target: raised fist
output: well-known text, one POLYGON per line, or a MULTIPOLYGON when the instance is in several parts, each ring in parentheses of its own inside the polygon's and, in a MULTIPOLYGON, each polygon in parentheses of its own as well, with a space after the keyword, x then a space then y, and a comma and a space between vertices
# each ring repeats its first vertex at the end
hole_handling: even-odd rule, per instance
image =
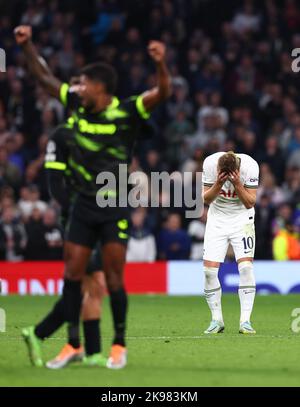
POLYGON ((31 39, 32 35, 32 30, 31 26, 22 25, 17 27, 16 27, 14 31, 15 38, 18 45, 22 45, 24 44, 31 39))
POLYGON ((148 46, 148 51, 151 58, 157 63, 162 62, 160 61, 164 60, 166 52, 166 48, 165 44, 159 41, 150 41, 149 45, 148 46))

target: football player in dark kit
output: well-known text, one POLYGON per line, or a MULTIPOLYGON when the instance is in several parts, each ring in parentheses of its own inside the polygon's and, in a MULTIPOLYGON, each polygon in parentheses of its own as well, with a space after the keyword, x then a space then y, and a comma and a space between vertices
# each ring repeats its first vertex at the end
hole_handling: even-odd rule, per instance
MULTIPOLYGON (((99 363, 100 343, 100 320, 102 308, 102 301, 105 291, 105 279, 102 270, 102 266, 100 245, 98 242, 92 254, 85 274, 82 283, 82 294, 83 298, 81 310, 81 316, 83 323, 83 330, 85 341, 85 351, 80 343, 79 328, 79 322, 74 321, 67 326, 68 341, 62 348, 55 358, 47 362, 46 366, 51 369, 60 369, 75 361, 82 361, 88 364, 99 363)), ((73 201, 76 197, 76 175, 72 169, 68 166, 68 162, 70 155, 70 147, 75 141, 73 130, 64 125, 60 125, 53 131, 47 146, 47 153, 45 157, 45 165, 50 195, 61 206, 61 226, 65 229, 70 209, 71 211, 73 201)), ((36 326, 35 331, 43 337, 48 331, 52 331, 54 321, 54 327, 58 328, 59 321, 58 314, 62 314, 60 321, 62 326, 66 322, 64 317, 63 304, 61 300, 55 304, 54 309, 36 326), (56 308, 60 309, 59 313, 56 308)))
MULTIPOLYGON (((128 208, 98 208, 95 196, 100 186, 96 184, 96 176, 103 171, 114 173, 118 185, 119 165, 129 163, 133 147, 141 121, 148 119, 152 110, 169 96, 171 87, 169 73, 165 61, 166 47, 159 41, 150 41, 148 51, 156 66, 157 74, 157 86, 141 95, 121 101, 114 96, 117 80, 116 72, 111 65, 98 63, 87 66, 81 70, 79 85, 70 86, 54 77, 43 60, 37 53, 31 39, 31 29, 28 25, 15 28, 15 37, 18 44, 22 47, 29 70, 50 94, 60 99, 63 104, 74 112, 68 120, 68 126, 74 130, 76 143, 72 144, 68 165, 73 168, 77 178, 76 183, 78 195, 71 209, 66 232, 66 240, 64 250, 65 263, 64 286, 61 299, 66 323, 78 322, 81 305, 81 283, 93 248, 98 240, 101 240, 103 265, 107 287, 109 294, 114 326, 114 336, 110 355, 107 364, 100 351, 97 363, 113 369, 123 368, 127 362, 127 352, 125 340, 127 305, 127 295, 124 288, 124 269, 126 253, 128 218, 128 208)), ((42 365, 38 346, 39 340, 51 335, 56 329, 54 325, 46 334, 39 332, 38 327, 26 329, 23 333, 34 365, 42 365)), ((90 335, 94 335, 91 328, 90 335)))

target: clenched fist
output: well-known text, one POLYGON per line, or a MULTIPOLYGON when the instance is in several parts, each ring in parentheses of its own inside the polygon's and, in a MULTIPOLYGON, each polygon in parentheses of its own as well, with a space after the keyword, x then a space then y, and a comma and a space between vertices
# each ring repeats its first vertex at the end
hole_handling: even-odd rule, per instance
POLYGON ((16 27, 14 31, 15 38, 18 45, 22 45, 24 44, 31 39, 32 35, 32 30, 31 26, 22 25, 17 27, 16 27))
POLYGON ((156 63, 160 63, 161 62, 165 59, 166 49, 165 44, 161 42, 157 41, 150 41, 149 45, 148 46, 148 51, 150 56, 156 63))

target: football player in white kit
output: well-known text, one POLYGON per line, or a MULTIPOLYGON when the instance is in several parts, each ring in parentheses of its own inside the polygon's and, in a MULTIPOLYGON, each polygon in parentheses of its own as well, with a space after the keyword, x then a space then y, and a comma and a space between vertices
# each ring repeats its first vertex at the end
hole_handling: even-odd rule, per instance
POLYGON ((204 239, 204 255, 203 253, 205 280, 205 296, 212 315, 212 321, 205 333, 209 334, 223 332, 224 326, 221 303, 221 288, 218 276, 219 265, 224 261, 229 244, 231 244, 237 261, 240 278, 239 289, 239 294, 241 311, 239 332, 245 334, 255 334, 250 321, 256 290, 255 279, 253 271, 253 260, 255 247, 254 208, 259 178, 259 167, 256 161, 246 154, 236 154, 230 151, 226 153, 220 152, 211 155, 206 158, 203 165, 203 197, 204 203, 209 205, 206 228, 204 239))

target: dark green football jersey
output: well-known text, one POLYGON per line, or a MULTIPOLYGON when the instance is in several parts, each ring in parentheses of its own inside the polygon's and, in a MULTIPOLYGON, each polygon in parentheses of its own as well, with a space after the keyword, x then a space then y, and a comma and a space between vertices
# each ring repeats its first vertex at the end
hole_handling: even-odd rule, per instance
POLYGON ((105 172, 114 173, 118 182, 119 168, 119 164, 129 164, 130 162, 135 142, 139 134, 139 129, 143 121, 148 119, 150 115, 144 108, 142 96, 134 96, 124 100, 120 100, 114 96, 111 104, 103 111, 99 113, 91 113, 85 110, 81 103, 80 97, 76 94, 68 84, 64 83, 61 88, 60 95, 61 101, 68 110, 72 112, 65 125, 68 129, 72 130, 73 138, 68 141, 69 153, 67 165, 72 172, 72 176, 75 188, 79 192, 89 196, 95 196, 101 185, 96 185, 96 179, 99 174, 105 172))

